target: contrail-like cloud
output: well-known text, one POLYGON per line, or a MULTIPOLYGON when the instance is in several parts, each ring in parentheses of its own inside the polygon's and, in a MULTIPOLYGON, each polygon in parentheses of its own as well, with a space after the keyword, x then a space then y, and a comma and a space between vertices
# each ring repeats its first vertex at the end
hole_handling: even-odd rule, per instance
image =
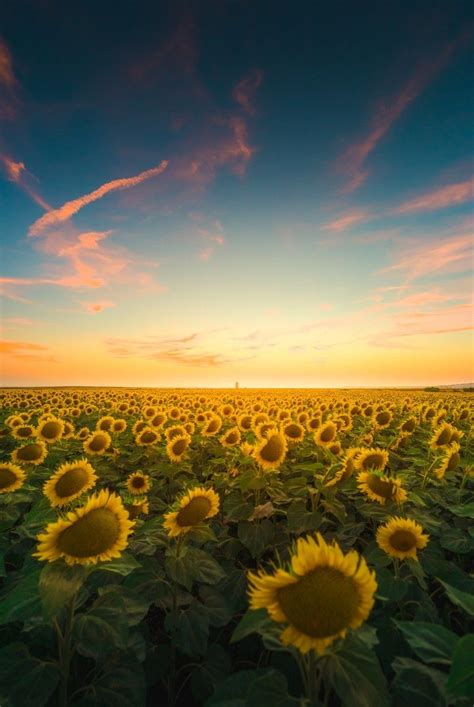
POLYGON ((133 177, 116 179, 107 183, 90 193, 77 198, 64 204, 60 207, 52 210, 45 214, 33 223, 29 230, 29 236, 36 236, 49 227, 68 220, 83 207, 101 198, 112 191, 123 190, 133 187, 149 179, 157 176, 164 172, 168 165, 168 161, 164 160, 156 167, 145 171, 133 177))

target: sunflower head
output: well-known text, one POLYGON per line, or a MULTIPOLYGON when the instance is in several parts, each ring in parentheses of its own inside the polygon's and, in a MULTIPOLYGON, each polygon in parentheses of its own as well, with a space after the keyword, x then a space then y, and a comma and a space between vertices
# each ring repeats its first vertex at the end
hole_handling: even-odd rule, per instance
POLYGON ((260 444, 253 449, 253 456, 262 469, 267 470, 276 469, 281 465, 285 458, 287 450, 287 442, 285 436, 279 432, 270 432, 266 438, 262 440, 260 444))
POLYGON ((135 438, 135 441, 138 446, 150 446, 156 444, 160 439, 160 435, 157 430, 155 430, 147 426, 146 426, 139 432, 138 432, 135 438))
POLYGON ((389 426, 391 422, 392 418, 392 413, 387 410, 381 410, 373 414, 373 424, 376 429, 383 429, 389 426))
POLYGON ((409 436, 415 431, 417 424, 416 418, 410 417, 401 424, 399 428, 401 436, 409 436))
POLYGON ((367 471, 371 470, 380 472, 384 470, 388 462, 389 458, 388 452, 386 450, 378 448, 363 448, 360 449, 355 462, 356 468, 363 471, 367 471))
POLYGON ((303 440, 305 435, 304 427, 300 424, 295 422, 291 422, 284 423, 282 427, 282 431, 285 436, 287 440, 290 444, 294 444, 303 440))
POLYGON ((83 446, 84 451, 89 454, 94 455, 99 455, 104 454, 107 449, 111 446, 112 441, 110 436, 108 432, 104 431, 95 431, 84 441, 83 446))
POLYGON ((94 468, 84 459, 75 462, 62 464, 57 470, 43 485, 43 492, 49 500, 53 507, 60 507, 72 502, 85 492, 95 486, 97 479, 94 468))
POLYGON ((423 529, 419 524, 412 520, 399 517, 392 517, 383 525, 378 528, 376 536, 376 541, 380 548, 390 556, 399 559, 403 559, 410 558, 417 559, 417 550, 425 548, 430 536, 423 534, 423 529))
POLYGON ((68 513, 66 517, 48 525, 45 532, 38 534, 38 548, 34 556, 50 562, 63 558, 67 564, 93 564, 119 557, 128 543, 128 537, 134 527, 119 497, 105 489, 90 497, 85 505, 68 513))
POLYGON ((314 435, 314 440, 317 445, 324 446, 328 446, 333 443, 336 439, 338 430, 335 422, 330 420, 329 420, 318 428, 314 435))
POLYGON ((183 458, 187 451, 191 441, 190 437, 186 434, 187 433, 172 437, 168 442, 166 446, 166 451, 169 458, 172 462, 180 462, 183 458))
POLYGON ((455 471, 459 465, 461 460, 460 453, 460 447, 459 443, 455 442, 446 447, 440 466, 439 466, 432 471, 438 479, 441 480, 447 471, 455 471))
POLYGON ((279 568, 271 575, 261 571, 257 574, 249 573, 249 590, 250 608, 255 609, 265 608, 272 619, 287 626, 281 635, 282 642, 286 645, 294 645, 303 655, 314 649, 320 655, 337 639, 344 637, 349 628, 356 629, 368 618, 374 603, 374 596, 377 586, 374 572, 370 572, 365 561, 356 551, 351 551, 345 555, 337 544, 328 545, 319 533, 314 537, 298 538, 291 556, 291 565, 287 569, 279 568))
POLYGON ((457 439, 453 439, 453 435, 454 435, 456 431, 454 427, 448 423, 443 423, 436 427, 432 436, 430 440, 430 449, 439 449, 447 446, 453 441, 460 441, 457 439))
POLYGON ((231 447, 240 444, 241 438, 241 434, 240 430, 236 425, 225 432, 220 438, 220 443, 225 447, 231 447))
POLYGON ((17 490, 22 487, 26 478, 25 472, 17 465, 10 463, 0 463, 0 494, 12 492, 17 490))
POLYGON ((127 482, 127 488, 128 492, 132 495, 143 495, 147 493, 150 489, 150 477, 139 472, 135 472, 128 477, 127 482))
POLYGON ((407 498, 407 493, 403 488, 400 479, 393 477, 384 476, 379 473, 370 471, 363 471, 358 474, 357 481, 360 490, 367 495, 369 499, 376 501, 382 505, 390 501, 402 504, 407 498))
POLYGON ((39 423, 37 429, 37 437, 47 443, 53 443, 61 439, 64 433, 65 427, 65 422, 61 419, 52 417, 39 423))
POLYGON ((97 423, 96 428, 98 430, 109 432, 112 431, 113 426, 115 422, 115 421, 114 417, 110 416, 104 416, 99 419, 97 423))
POLYGON ((175 537, 185 533, 208 518, 215 516, 219 510, 220 502, 219 497, 213 489, 207 489, 203 487, 198 487, 187 491, 179 501, 177 505, 177 509, 166 514, 165 513, 163 526, 165 527, 170 537, 175 537))
POLYGON ((27 464, 38 465, 42 463, 46 457, 48 452, 46 443, 40 439, 13 450, 12 456, 12 460, 18 464, 27 464))
POLYGON ((149 511, 149 504, 147 500, 136 500, 129 504, 125 504, 125 508, 128 513, 131 520, 135 520, 137 518, 141 515, 148 515, 149 511))

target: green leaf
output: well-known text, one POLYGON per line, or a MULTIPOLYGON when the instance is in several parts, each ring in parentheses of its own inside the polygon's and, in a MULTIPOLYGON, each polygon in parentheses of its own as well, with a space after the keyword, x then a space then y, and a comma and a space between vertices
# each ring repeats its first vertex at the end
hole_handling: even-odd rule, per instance
POLYGON ((396 675, 392 687, 395 707, 404 707, 408 705, 416 705, 416 707, 446 707, 446 700, 444 696, 444 688, 446 680, 446 676, 443 672, 436 670, 410 658, 397 657, 392 665, 396 675))
POLYGON ((474 616, 474 595, 455 588, 438 578, 436 578, 443 586, 451 602, 458 606, 471 616, 474 616))
POLYGON ((42 618, 42 605, 38 587, 39 583, 40 570, 39 568, 25 576, 20 575, 0 592, 0 624, 4 624, 12 621, 24 621, 35 618, 39 623, 42 618))
POLYGON ((75 644, 78 652, 82 655, 97 659, 117 649, 125 650, 128 638, 128 624, 124 601, 118 606, 107 606, 103 596, 99 598, 87 613, 77 616, 74 623, 75 644))
POLYGON ((151 601, 146 595, 138 594, 121 585, 113 585, 99 588, 98 592, 101 599, 101 606, 105 606, 110 609, 114 609, 121 613, 125 613, 129 627, 136 626, 142 621, 148 612, 151 601))
POLYGON ((443 548, 455 553, 463 554, 471 552, 474 548, 474 539, 470 537, 459 529, 454 527, 448 527, 443 529, 440 535, 440 543, 443 548))
POLYGON ((295 501, 287 508, 287 518, 288 528, 291 532, 300 533, 307 531, 317 530, 322 522, 322 515, 317 511, 311 512, 307 510, 305 501, 295 501))
POLYGON ((231 668, 231 660, 229 655, 225 649, 218 644, 210 646, 202 663, 194 669, 191 675, 191 682, 193 695, 202 705, 205 700, 213 691, 214 687, 224 680, 230 672, 231 668))
POLYGON ((120 558, 115 559, 95 565, 92 571, 104 571, 113 572, 123 576, 127 576, 136 569, 141 567, 141 565, 130 553, 123 553, 120 558))
POLYGON ((240 541, 249 551, 253 558, 259 557, 268 546, 272 544, 274 537, 274 527, 272 522, 267 519, 260 523, 245 521, 240 522, 238 526, 238 536, 240 541))
POLYGON ((100 705, 114 705, 114 707, 145 707, 145 696, 146 690, 143 669, 132 654, 126 654, 118 658, 122 663, 113 666, 105 672, 101 671, 99 679, 93 683, 88 694, 78 702, 74 702, 74 707, 96 707, 100 705))
POLYGON ((402 600, 408 591, 410 584, 405 580, 394 577, 391 571, 383 568, 377 570, 378 592, 381 597, 385 597, 390 602, 397 602, 402 600))
POLYGON ((46 704, 55 690, 59 680, 59 672, 53 663, 47 663, 31 656, 23 643, 14 643, 0 649, 0 698, 3 703, 8 697, 8 704, 14 707, 41 707, 46 704))
POLYGON ((177 558, 173 555, 168 555, 165 560, 165 568, 167 573, 170 578, 186 587, 189 591, 194 582, 201 582, 207 584, 215 584, 225 577, 225 573, 220 565, 210 554, 203 550, 196 548, 185 548, 177 558))
POLYGON ((404 637, 417 657, 421 659, 424 663, 431 663, 450 664, 452 655, 456 645, 460 637, 443 626, 438 624, 413 621, 407 622, 394 620, 395 625, 402 631, 404 637))
POLYGON ((277 707, 295 707, 302 704, 301 701, 288 695, 287 681, 283 674, 271 668, 253 670, 245 670, 232 674, 217 686, 212 697, 205 703, 205 707, 266 707, 270 705, 277 707))
POLYGON ((446 687, 449 693, 457 697, 474 698, 474 663, 473 659, 474 653, 474 634, 469 634, 460 639, 455 649, 446 687))
POLYGON ((72 597, 76 594, 82 585, 87 574, 86 568, 82 565, 77 565, 69 566, 61 562, 49 563, 44 566, 39 577, 39 593, 41 597, 43 608, 43 616, 48 621, 55 617, 72 597))
POLYGON ((233 616, 232 608, 226 598, 218 591, 212 587, 202 586, 199 591, 203 604, 208 614, 210 625, 216 627, 222 627, 229 623, 233 616))
POLYGON ((458 517, 463 517, 467 518, 474 519, 474 502, 470 503, 449 506, 449 511, 453 514, 458 517))
POLYGON ((272 622, 269 618, 267 610, 262 608, 262 609, 253 610, 249 609, 244 615, 234 630, 231 637, 230 642, 231 644, 241 640, 252 633, 259 632, 266 627, 268 627, 272 622))
POLYGON ((177 647, 181 653, 189 656, 196 657, 206 655, 209 632, 209 617, 205 609, 202 605, 195 603, 185 610, 176 612, 176 614, 170 613, 166 616, 165 623, 165 628, 170 634, 173 645, 177 647))
POLYGON ((352 707, 388 707, 390 703, 386 681, 375 653, 354 635, 347 638, 338 652, 323 657, 323 670, 329 683, 344 705, 352 707))

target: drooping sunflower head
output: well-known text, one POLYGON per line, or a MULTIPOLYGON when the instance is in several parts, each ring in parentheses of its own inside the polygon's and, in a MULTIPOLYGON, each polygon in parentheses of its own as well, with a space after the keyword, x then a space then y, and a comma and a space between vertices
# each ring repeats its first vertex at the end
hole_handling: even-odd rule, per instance
POLYGON ((0 494, 12 492, 17 490, 22 487, 26 478, 25 472, 17 465, 10 463, 0 463, 0 494))
POLYGON ((218 513, 220 504, 219 495, 212 489, 207 489, 203 487, 197 487, 186 492, 178 502, 178 509, 165 514, 163 525, 171 538, 187 532, 197 525, 201 523, 206 519, 214 516, 218 513))
POLYGON ((317 430, 314 435, 314 440, 317 445, 324 446, 328 446, 336 440, 338 430, 335 422, 330 420, 320 426, 317 430))
POLYGON ((13 461, 18 464, 27 464, 38 465, 42 463, 48 454, 47 444, 41 440, 37 440, 14 450, 11 456, 13 461))
POLYGON ((201 432, 203 436, 213 436, 217 434, 220 430, 222 426, 222 419, 218 415, 214 415, 203 425, 201 432))
POLYGON ((225 447, 231 447, 240 444, 241 439, 241 435, 240 430, 236 425, 225 432, 220 438, 220 443, 225 447))
POLYGON ((43 492, 49 500, 53 507, 60 507, 68 504, 95 486, 97 479, 94 469, 85 459, 74 462, 62 464, 57 470, 43 485, 43 492))
POLYGON ((387 502, 395 502, 401 504, 407 499, 407 492, 403 489, 402 484, 400 479, 393 477, 384 476, 377 472, 363 471, 358 474, 357 479, 359 489, 371 499, 383 505, 387 502))
POLYGON ((37 437, 47 443, 53 443, 60 440, 63 435, 65 427, 65 421, 55 417, 39 422, 37 429, 37 437))
POLYGON ((291 565, 288 569, 278 568, 273 574, 259 573, 249 573, 249 590, 250 608, 255 609, 265 608, 272 619, 279 623, 288 624, 281 635, 282 642, 286 645, 294 645, 303 655, 314 649, 320 655, 337 639, 344 637, 349 628, 356 629, 367 619, 372 609, 377 585, 374 572, 369 571, 365 559, 353 550, 345 555, 337 544, 328 545, 319 533, 314 537, 298 538, 291 557, 291 565))
POLYGON ((433 472, 438 479, 441 480, 447 471, 455 471, 459 465, 461 460, 460 453, 460 447, 459 443, 455 442, 446 447, 442 458, 441 463, 438 467, 434 468, 433 472))
POLYGON ((417 425, 416 417, 410 417, 401 424, 399 428, 401 436, 408 436, 412 434, 415 430, 417 425))
POLYGON ((399 517, 392 517, 383 525, 378 528, 376 535, 376 540, 379 547, 390 556, 399 559, 403 559, 410 558, 417 559, 417 550, 423 549, 427 544, 429 540, 429 535, 423 534, 423 529, 419 524, 412 520, 399 517))
POLYGON ((38 549, 34 556, 50 562, 63 558, 67 564, 95 564, 99 561, 105 561, 119 557, 127 545, 134 523, 130 521, 120 497, 107 490, 103 490, 96 494, 92 495, 84 506, 68 513, 66 517, 48 525, 45 532, 38 534, 38 549))
POLYGON ((111 445, 112 440, 108 432, 104 431, 96 431, 86 439, 83 444, 84 451, 89 454, 94 455, 100 455, 104 453, 111 445))
POLYGON ((436 428, 430 440, 430 449, 439 449, 444 447, 448 445, 453 441, 460 441, 458 440, 453 440, 453 435, 455 431, 454 427, 448 423, 443 423, 436 428))
POLYGON ((127 482, 127 488, 128 492, 132 495, 144 495, 149 491, 151 486, 150 481, 150 477, 140 472, 135 472, 128 477, 127 482))
POLYGON ((169 441, 166 446, 166 451, 169 458, 172 462, 180 462, 185 455, 191 442, 191 439, 187 433, 172 437, 169 441))
POLYGON ((259 465, 265 470, 276 469, 281 465, 285 458, 287 450, 287 442, 285 436, 279 432, 270 432, 267 437, 261 441, 259 445, 254 448, 253 455, 259 465))
POLYGON ((389 460, 389 455, 386 450, 378 448, 364 448, 360 449, 355 462, 356 468, 363 471, 367 471, 371 470, 380 472, 384 470, 389 460))

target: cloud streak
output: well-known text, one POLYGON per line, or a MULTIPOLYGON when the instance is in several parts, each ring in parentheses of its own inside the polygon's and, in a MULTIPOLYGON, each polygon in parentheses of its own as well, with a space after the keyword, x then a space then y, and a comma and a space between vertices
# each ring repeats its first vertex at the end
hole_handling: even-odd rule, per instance
POLYGON ((8 180, 18 185, 42 208, 48 212, 51 208, 51 207, 38 193, 31 184, 32 175, 27 169, 23 162, 16 162, 4 154, 0 153, 0 162, 3 164, 8 180))
POLYGON ((396 215, 410 214, 420 212, 433 211, 467 202, 474 199, 474 180, 470 179, 465 181, 443 186, 409 200, 392 209, 389 213, 396 215))
POLYGON ((345 193, 353 192, 363 184, 369 175, 370 171, 365 165, 367 159, 394 124, 406 110, 435 78, 448 63, 456 49, 467 42, 472 34, 471 30, 464 32, 440 51, 437 56, 426 59, 419 63, 412 75, 402 88, 400 92, 387 103, 379 106, 373 117, 367 134, 359 141, 350 146, 338 159, 336 163, 336 172, 346 177, 347 181, 341 191, 345 193))
POLYGON ((127 189, 138 185, 147 180, 162 174, 168 166, 168 160, 163 160, 158 166, 145 171, 133 177, 116 179, 108 182, 92 192, 65 203, 57 209, 53 209, 34 222, 29 230, 29 236, 37 236, 46 229, 68 220, 83 207, 100 199, 110 192, 127 189))
POLYGON ((253 99, 257 90, 261 83, 263 78, 263 72, 258 69, 252 69, 249 73, 244 76, 235 86, 232 92, 232 95, 234 99, 247 114, 251 115, 255 115, 256 111, 253 105, 253 99))

